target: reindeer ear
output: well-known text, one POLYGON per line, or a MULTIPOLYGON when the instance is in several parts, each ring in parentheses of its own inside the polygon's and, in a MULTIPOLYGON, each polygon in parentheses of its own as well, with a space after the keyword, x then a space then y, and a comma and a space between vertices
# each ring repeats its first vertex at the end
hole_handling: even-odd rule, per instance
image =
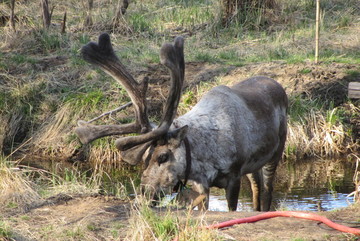
POLYGON ((186 136, 188 130, 188 126, 186 124, 185 126, 178 128, 168 133, 168 143, 176 148, 180 146, 181 142, 183 141, 186 136))
POLYGON ((136 165, 141 161, 143 160, 143 156, 145 152, 149 147, 152 143, 151 142, 147 142, 147 143, 133 147, 125 151, 122 151, 121 153, 121 157, 122 161, 126 162, 131 165, 136 165))

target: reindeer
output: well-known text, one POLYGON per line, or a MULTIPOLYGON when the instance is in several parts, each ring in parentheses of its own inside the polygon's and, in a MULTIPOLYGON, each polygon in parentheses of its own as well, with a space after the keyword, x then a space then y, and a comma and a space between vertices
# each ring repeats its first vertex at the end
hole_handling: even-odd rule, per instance
POLYGON ((146 100, 147 81, 137 82, 128 72, 113 51, 109 35, 101 34, 98 43, 91 42, 84 46, 81 51, 85 60, 100 67, 122 84, 128 93, 134 106, 135 116, 135 122, 129 124, 100 126, 92 125, 81 120, 75 131, 82 143, 88 143, 100 137, 112 135, 135 133, 140 135, 122 137, 116 140, 115 145, 120 150, 123 160, 133 165, 143 161, 145 165, 141 180, 142 185, 154 195, 160 191, 175 187, 181 180, 192 181, 192 188, 199 193, 206 196, 203 206, 207 210, 209 199, 209 189, 214 186, 225 189, 229 210, 235 211, 237 207, 241 176, 245 175, 249 178, 253 194, 253 205, 255 210, 267 211, 270 209, 275 171, 283 152, 287 130, 287 96, 283 88, 273 79, 261 76, 249 78, 230 87, 220 85, 213 88, 187 113, 175 119, 184 80, 185 65, 184 58, 184 38, 176 37, 173 44, 164 44, 161 49, 160 54, 161 63, 169 69, 171 77, 170 93, 165 104, 164 112, 158 127, 153 128, 148 119, 146 100))

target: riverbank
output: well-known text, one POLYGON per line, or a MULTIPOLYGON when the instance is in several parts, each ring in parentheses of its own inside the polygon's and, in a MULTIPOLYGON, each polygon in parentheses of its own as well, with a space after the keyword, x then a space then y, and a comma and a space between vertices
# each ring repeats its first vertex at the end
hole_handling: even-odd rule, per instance
MULTIPOLYGON (((58 195, 43 201, 38 205, 21 212, 15 212, 11 209, 1 209, 0 231, 2 235, 11 240, 85 240, 136 240, 130 237, 151 237, 151 231, 142 226, 144 220, 136 218, 130 203, 111 197, 95 195, 58 195)), ((189 233, 193 232, 193 237, 203 237, 207 235, 215 240, 242 240, 246 241, 263 240, 354 240, 355 236, 331 229, 327 225, 314 221, 293 218, 279 217, 247 224, 240 224, 220 230, 207 231, 206 234, 195 231, 199 227, 241 218, 258 215, 260 212, 219 212, 209 211, 204 214, 197 211, 193 211, 190 218, 188 211, 184 210, 176 211, 172 210, 171 214, 177 222, 178 228, 183 231, 186 226, 189 233)), ((360 227, 360 205, 353 205, 349 207, 327 212, 316 212, 316 214, 326 217, 335 222, 349 227, 360 227)), ((159 217, 168 215, 169 211, 166 210, 162 212, 155 211, 159 217)))

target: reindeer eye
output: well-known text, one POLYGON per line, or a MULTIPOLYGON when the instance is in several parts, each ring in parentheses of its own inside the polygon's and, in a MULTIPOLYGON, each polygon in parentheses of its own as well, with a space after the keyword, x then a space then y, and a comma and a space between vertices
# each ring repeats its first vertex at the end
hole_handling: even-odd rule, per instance
POLYGON ((158 157, 158 163, 159 165, 168 161, 169 155, 169 153, 165 152, 166 153, 161 153, 158 157))

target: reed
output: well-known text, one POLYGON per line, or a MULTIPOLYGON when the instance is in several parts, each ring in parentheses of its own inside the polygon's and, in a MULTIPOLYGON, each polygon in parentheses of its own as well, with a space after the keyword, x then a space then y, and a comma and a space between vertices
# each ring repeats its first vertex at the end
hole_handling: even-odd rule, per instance
POLYGON ((335 117, 338 109, 336 108, 328 111, 311 109, 307 113, 302 115, 300 120, 296 121, 290 119, 288 127, 288 133, 285 151, 286 158, 294 160, 301 159, 308 157, 337 157, 355 150, 359 146, 352 138, 351 133, 348 133, 347 128, 343 122, 339 121, 339 117, 335 117))

